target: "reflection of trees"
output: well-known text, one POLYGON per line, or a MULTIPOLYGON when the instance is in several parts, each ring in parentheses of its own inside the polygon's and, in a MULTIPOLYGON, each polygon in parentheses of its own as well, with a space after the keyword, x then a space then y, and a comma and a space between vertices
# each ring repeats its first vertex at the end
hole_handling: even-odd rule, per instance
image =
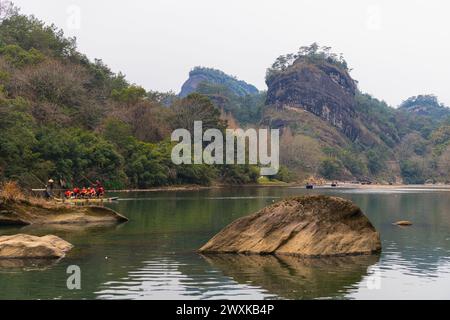
POLYGON ((367 256, 334 257, 322 258, 303 258, 291 256, 255 255, 216 254, 203 256, 213 267, 219 268, 225 275, 232 277, 236 281, 243 284, 249 283, 264 288, 270 293, 275 294, 283 298, 294 299, 309 299, 321 297, 343 297, 346 293, 346 289, 359 282, 367 273, 367 268, 377 262, 380 257, 375 255, 367 256))

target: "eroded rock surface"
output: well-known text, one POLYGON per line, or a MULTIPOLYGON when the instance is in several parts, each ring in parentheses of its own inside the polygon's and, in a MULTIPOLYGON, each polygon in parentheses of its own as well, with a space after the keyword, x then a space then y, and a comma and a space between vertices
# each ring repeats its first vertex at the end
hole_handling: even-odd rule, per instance
POLYGON ((238 219, 226 227, 203 246, 199 251, 205 253, 244 253, 267 254, 281 254, 305 256, 332 256, 369 254, 378 252, 382 249, 379 234, 368 219, 357 206, 350 201, 338 197, 318 196, 304 196, 287 199, 265 208, 254 214, 238 219))
POLYGON ((49 205, 34 204, 27 201, 16 201, 12 202, 4 202, 0 203, 0 226, 9 225, 21 225, 44 224, 82 224, 93 223, 98 224, 103 223, 126 222, 128 219, 111 209, 103 207, 91 206, 73 206, 61 204, 47 204, 49 205))
POLYGON ((285 71, 271 77, 266 80, 268 88, 266 104, 274 106, 278 108, 291 107, 300 108, 308 111, 325 120, 345 133, 350 139, 354 140, 359 134, 360 130, 356 120, 355 107, 355 95, 357 87, 355 82, 350 76, 347 71, 330 63, 324 62, 314 64, 304 60, 300 59, 285 71))

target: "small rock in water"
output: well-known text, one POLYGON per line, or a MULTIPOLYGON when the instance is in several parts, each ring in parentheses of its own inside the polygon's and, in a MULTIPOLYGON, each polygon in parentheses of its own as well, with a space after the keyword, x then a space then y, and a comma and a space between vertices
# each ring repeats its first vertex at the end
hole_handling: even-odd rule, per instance
POLYGON ((411 226, 413 223, 409 221, 405 220, 400 220, 402 221, 398 221, 394 223, 394 225, 401 226, 411 226))

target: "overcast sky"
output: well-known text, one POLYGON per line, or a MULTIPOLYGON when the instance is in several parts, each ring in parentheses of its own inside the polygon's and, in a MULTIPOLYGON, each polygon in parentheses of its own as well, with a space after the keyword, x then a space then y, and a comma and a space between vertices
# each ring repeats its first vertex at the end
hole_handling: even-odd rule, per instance
POLYGON ((92 58, 101 58, 115 71, 121 71, 126 74, 129 81, 142 85, 148 90, 179 91, 191 68, 197 65, 217 68, 255 85, 260 89, 266 89, 264 78, 266 69, 278 55, 296 51, 298 47, 314 42, 332 47, 336 53, 343 53, 352 70, 351 74, 359 83, 360 89, 395 106, 409 96, 428 93, 436 94, 445 104, 450 105, 450 21, 449 17, 450 4, 449 0, 389 0, 385 1, 365 0, 129 0, 14 0, 15 4, 22 8, 22 13, 33 14, 46 22, 58 24, 68 35, 77 37, 79 50, 92 58))

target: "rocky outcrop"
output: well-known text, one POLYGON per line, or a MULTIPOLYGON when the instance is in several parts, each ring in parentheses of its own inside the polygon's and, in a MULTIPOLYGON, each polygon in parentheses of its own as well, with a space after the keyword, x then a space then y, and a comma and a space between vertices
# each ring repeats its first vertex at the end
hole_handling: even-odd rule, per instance
POLYGON ((257 88, 252 85, 228 75, 221 71, 216 69, 200 67, 195 67, 189 74, 189 78, 183 85, 179 94, 180 97, 185 97, 191 93, 196 92, 199 85, 204 82, 206 83, 225 86, 228 89, 234 94, 238 96, 242 96, 256 94, 259 92, 257 88))
POLYGON ((313 257, 370 254, 381 251, 381 244, 379 235, 371 223, 358 207, 351 202, 342 198, 323 196, 304 196, 287 199, 265 208, 252 215, 240 218, 229 225, 210 240, 199 251, 203 253, 243 253, 266 254, 281 254, 313 257))
POLYGON ((292 107, 304 109, 327 121, 332 125, 338 128, 348 137, 353 140, 357 138, 359 133, 359 129, 355 117, 355 96, 357 88, 355 82, 350 76, 347 71, 337 66, 326 61, 322 61, 313 63, 304 59, 298 59, 295 63, 282 72, 274 74, 267 78, 266 81, 268 88, 266 104, 271 105, 277 108, 292 107))
POLYGON ((450 108, 439 102, 436 96, 432 95, 419 95, 411 97, 406 100, 399 106, 398 110, 412 114, 418 116, 427 117, 425 118, 429 119, 434 122, 441 122, 450 116, 450 108))
POLYGON ((85 224, 118 223, 128 221, 128 219, 111 209, 103 207, 91 206, 73 206, 61 204, 34 204, 28 201, 22 200, 18 201, 0 201, 0 226, 11 225, 53 224, 85 224))
POLYGON ((64 257, 67 252, 73 248, 71 244, 56 236, 52 235, 48 235, 41 237, 23 234, 16 234, 18 235, 6 236, 0 236, 0 259, 58 259, 64 257))

